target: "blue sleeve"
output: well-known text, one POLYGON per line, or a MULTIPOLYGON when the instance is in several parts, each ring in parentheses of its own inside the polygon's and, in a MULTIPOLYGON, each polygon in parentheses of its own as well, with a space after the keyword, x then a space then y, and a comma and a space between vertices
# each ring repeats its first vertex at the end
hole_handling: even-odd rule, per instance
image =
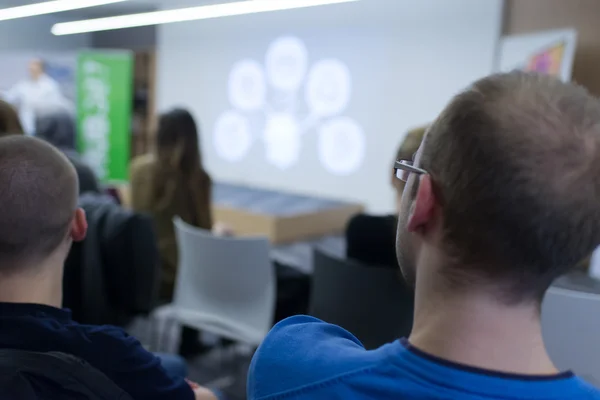
POLYGON ((362 357, 366 353, 360 341, 347 331, 337 326, 328 324, 314 318, 305 316, 297 316, 282 321, 273 328, 255 354, 249 369, 247 392, 249 400, 255 400, 290 391, 297 390, 320 381, 360 368, 364 365, 362 357))
POLYGON ((87 359, 90 363, 100 370, 116 384, 124 390, 135 400, 193 400, 195 396, 191 388, 183 377, 173 378, 168 375, 161 365, 160 359, 143 348, 138 340, 118 328, 103 326, 87 333, 97 349, 104 349, 104 358, 95 362, 103 365, 95 365, 87 359))

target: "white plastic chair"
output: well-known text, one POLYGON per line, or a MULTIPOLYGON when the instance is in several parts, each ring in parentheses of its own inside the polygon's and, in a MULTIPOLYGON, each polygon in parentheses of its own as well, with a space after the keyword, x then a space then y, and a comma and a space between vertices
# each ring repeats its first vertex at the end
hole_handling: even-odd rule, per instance
POLYGON ((158 318, 172 319, 181 324, 222 337, 253 346, 258 346, 271 328, 273 321, 276 296, 276 282, 275 273, 269 255, 269 241, 265 238, 245 238, 217 237, 207 231, 191 226, 176 216, 174 221, 179 254, 179 263, 173 303, 160 308, 155 312, 158 318))
POLYGON ((551 287, 546 294, 542 307, 542 330, 546 346, 553 361, 560 370, 572 370, 596 387, 600 387, 600 294, 567 289, 556 287, 551 287))

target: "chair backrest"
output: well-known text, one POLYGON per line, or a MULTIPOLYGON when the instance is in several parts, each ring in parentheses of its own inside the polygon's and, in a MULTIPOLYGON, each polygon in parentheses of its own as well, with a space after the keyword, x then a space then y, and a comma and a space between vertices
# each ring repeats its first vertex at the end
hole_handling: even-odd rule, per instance
POLYGON ((590 293, 556 287, 552 287, 547 293, 542 305, 542 326, 545 343, 551 358, 558 368, 562 370, 572 370, 595 386, 600 387, 600 294, 590 293))
POLYGON ((159 259, 157 242, 151 219, 147 216, 124 209, 105 196, 88 193, 80 197, 79 205, 85 210, 89 226, 84 242, 74 243, 65 263, 64 283, 63 288, 64 306, 71 309, 76 320, 81 323, 99 325, 106 324, 122 326, 138 315, 149 313, 157 302, 159 267, 159 259))
POLYGON ((25 400, 52 399, 61 399, 68 400, 72 399, 101 400, 131 400, 131 397, 101 372, 83 360, 67 354, 56 352, 42 353, 11 349, 0 349, 0 392, 3 398, 25 400))
POLYGON ((177 279, 175 287, 174 303, 176 307, 210 315, 221 320, 225 319, 249 327, 266 335, 272 325, 274 313, 276 280, 273 266, 269 254, 269 241, 265 238, 239 238, 214 236, 208 231, 191 226, 178 218, 174 218, 179 254, 179 262, 177 279))
POLYGON ((326 254, 317 250, 314 255, 314 269, 311 299, 310 314, 327 322, 341 326, 355 335, 367 349, 373 349, 399 338, 408 336, 412 328, 414 297, 413 291, 403 281, 397 268, 365 266, 350 260, 343 260, 326 254))

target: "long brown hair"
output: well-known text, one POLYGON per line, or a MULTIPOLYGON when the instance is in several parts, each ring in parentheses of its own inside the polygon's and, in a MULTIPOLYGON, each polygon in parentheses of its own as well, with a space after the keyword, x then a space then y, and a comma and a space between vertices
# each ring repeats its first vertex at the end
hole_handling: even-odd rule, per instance
MULTIPOLYGON (((192 115, 185 109, 174 109, 166 113, 160 115, 156 139, 156 151, 158 166, 154 179, 154 193, 159 210, 168 207, 174 199, 176 190, 181 190, 185 192, 185 198, 193 220, 187 222, 197 225, 201 225, 202 216, 198 214, 198 204, 210 202, 208 195, 210 191, 210 178, 203 166, 200 151, 198 130, 192 115)), ((205 204, 206 208, 210 208, 210 204, 205 204)))
POLYGON ((0 137, 12 134, 23 134, 24 132, 18 115, 16 111, 11 104, 4 101, 0 100, 0 137))

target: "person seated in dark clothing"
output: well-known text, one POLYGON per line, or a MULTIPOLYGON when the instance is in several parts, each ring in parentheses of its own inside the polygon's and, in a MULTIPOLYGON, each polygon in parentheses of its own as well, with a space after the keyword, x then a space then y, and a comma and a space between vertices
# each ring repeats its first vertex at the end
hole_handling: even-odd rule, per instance
POLYGON ((137 340, 116 327, 82 325, 72 321, 69 310, 61 309, 62 297, 63 265, 73 241, 80 241, 85 237, 87 228, 85 213, 77 206, 79 189, 75 170, 64 155, 50 144, 36 138, 14 135, 0 138, 0 212, 0 327, 0 348, 39 352, 59 352, 69 354, 85 361, 105 375, 134 399, 146 400, 151 399, 215 399, 214 394, 206 389, 187 383, 183 377, 168 372, 159 358, 145 350, 137 340))
MULTIPOLYGON (((346 245, 346 256, 367 265, 398 268, 395 246, 396 246, 397 213, 390 215, 379 216, 364 214, 358 214, 350 220, 345 231, 346 245)), ((411 159, 421 143, 427 126, 413 129, 407 133, 397 152, 395 160, 411 159)), ((392 165, 391 172, 391 183, 395 191, 396 199, 395 203, 398 210, 405 183, 396 178, 396 172, 392 165)))
POLYGON ((59 149, 64 153, 75 168, 79 181, 79 188, 80 194, 92 192, 93 193, 101 193, 100 185, 95 173, 76 151, 76 124, 72 115, 67 111, 60 109, 48 110, 36 117, 35 136, 46 141, 59 149))
POLYGON ((397 215, 389 215, 377 216, 365 214, 357 214, 349 222, 345 231, 346 237, 346 254, 347 258, 358 261, 362 264, 372 266, 392 267, 397 268, 397 261, 395 251, 395 245, 397 225, 397 215))

